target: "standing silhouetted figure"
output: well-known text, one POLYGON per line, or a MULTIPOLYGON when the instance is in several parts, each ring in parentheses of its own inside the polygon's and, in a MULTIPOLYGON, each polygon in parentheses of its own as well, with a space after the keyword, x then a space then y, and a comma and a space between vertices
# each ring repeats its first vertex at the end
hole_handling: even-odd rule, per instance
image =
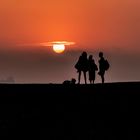
POLYGON ((98 74, 101 76, 102 82, 103 84, 105 81, 104 76, 105 74, 105 70, 106 72, 109 68, 109 64, 108 61, 104 59, 103 54, 103 52, 100 52, 99 55, 100 58, 99 63, 99 70, 98 74))
POLYGON ((85 52, 83 52, 81 56, 80 56, 78 61, 75 66, 75 68, 76 68, 79 75, 78 76, 78 84, 80 84, 81 76, 81 72, 83 72, 85 83, 86 85, 87 83, 86 77, 86 73, 88 70, 88 66, 87 53, 85 52))
POLYGON ((88 61, 88 66, 89 80, 91 85, 93 83, 94 84, 96 73, 97 69, 98 71, 97 65, 96 65, 92 55, 90 55, 88 61))

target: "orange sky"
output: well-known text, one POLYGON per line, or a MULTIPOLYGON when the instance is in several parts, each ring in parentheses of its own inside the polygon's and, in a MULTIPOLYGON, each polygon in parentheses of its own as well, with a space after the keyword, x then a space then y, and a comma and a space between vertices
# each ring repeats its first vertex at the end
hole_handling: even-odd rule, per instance
POLYGON ((65 40, 74 41, 83 46, 89 47, 98 46, 109 46, 126 47, 126 46, 130 48, 134 46, 138 48, 140 44, 139 38, 140 34, 140 0, 45 0, 0 0, 0 42, 15 43, 39 43, 48 41, 61 40, 65 40))
MULTIPOLYGON (((84 49, 87 49, 88 54, 93 54, 96 62, 98 65, 98 52, 101 50, 105 52, 105 57, 108 58, 111 65, 111 69, 107 77, 107 81, 127 81, 131 80, 135 81, 140 79, 140 73, 139 75, 140 68, 139 64, 140 60, 140 9, 140 0, 0 0, 0 79, 12 76, 19 82, 61 82, 72 77, 76 78, 77 76, 74 66, 79 56, 84 49), (37 44, 55 41, 59 41, 60 40, 74 42, 77 44, 66 49, 66 51, 62 55, 58 55, 53 52, 51 47, 42 47, 35 45, 37 44), (16 49, 15 49, 11 46, 16 46, 16 49)), ((97 75, 97 81, 101 81, 97 75)))

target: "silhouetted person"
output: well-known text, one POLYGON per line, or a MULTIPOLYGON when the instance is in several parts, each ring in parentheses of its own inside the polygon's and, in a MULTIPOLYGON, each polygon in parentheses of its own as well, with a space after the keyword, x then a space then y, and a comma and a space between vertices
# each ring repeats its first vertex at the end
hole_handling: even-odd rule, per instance
POLYGON ((98 70, 97 65, 96 65, 92 55, 90 55, 88 61, 88 66, 89 80, 91 85, 93 83, 94 84, 96 72, 98 70))
POLYGON ((109 64, 108 61, 104 59, 103 54, 103 52, 100 52, 99 55, 100 58, 99 63, 99 72, 98 73, 101 77, 102 83, 106 82, 105 81, 104 77, 105 73, 105 70, 106 72, 109 68, 109 64))
POLYGON ((86 73, 88 70, 88 66, 87 53, 85 52, 83 52, 81 56, 80 56, 78 61, 75 66, 75 68, 76 68, 79 75, 78 76, 78 84, 80 84, 81 76, 81 72, 83 72, 85 83, 86 85, 87 83, 86 79, 87 81, 86 77, 86 73))

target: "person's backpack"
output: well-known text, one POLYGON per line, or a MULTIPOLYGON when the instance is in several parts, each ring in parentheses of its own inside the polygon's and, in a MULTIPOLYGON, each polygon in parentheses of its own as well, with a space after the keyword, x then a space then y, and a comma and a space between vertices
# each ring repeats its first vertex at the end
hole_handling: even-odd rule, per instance
POLYGON ((74 67, 78 70, 80 67, 80 66, 79 62, 77 62, 74 67))
POLYGON ((105 59, 104 63, 104 67, 106 71, 110 68, 110 65, 107 59, 106 61, 105 59))
POLYGON ((97 65, 95 63, 95 71, 99 70, 98 69, 97 65))

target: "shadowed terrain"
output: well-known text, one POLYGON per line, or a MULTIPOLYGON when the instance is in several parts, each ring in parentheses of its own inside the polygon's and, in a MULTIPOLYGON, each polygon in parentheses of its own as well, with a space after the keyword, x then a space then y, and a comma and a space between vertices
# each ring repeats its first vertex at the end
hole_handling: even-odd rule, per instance
POLYGON ((139 129, 136 127, 139 127, 140 111, 140 83, 138 82, 132 83, 113 83, 101 85, 102 84, 90 85, 66 85, 44 84, 2 84, 0 86, 0 138, 20 139, 24 139, 24 140, 28 138, 32 139, 36 138, 41 140, 46 139, 54 140, 59 139, 70 140, 74 139, 79 140, 92 140, 105 139, 109 140, 128 139, 139 139, 139 129))

